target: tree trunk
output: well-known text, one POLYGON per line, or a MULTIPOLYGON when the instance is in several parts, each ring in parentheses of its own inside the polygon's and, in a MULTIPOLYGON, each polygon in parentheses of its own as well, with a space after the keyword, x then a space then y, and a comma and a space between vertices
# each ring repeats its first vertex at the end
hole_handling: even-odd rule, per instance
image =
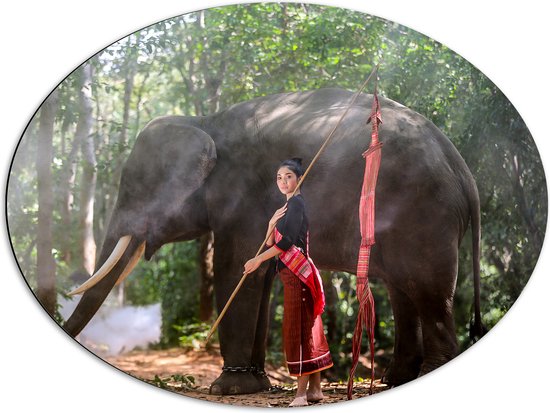
MULTIPOLYGON (((111 174, 106 171, 99 173, 95 192, 102 195, 95 200, 94 207, 94 222, 95 234, 99 236, 96 242, 96 249, 101 252, 103 238, 108 220, 109 207, 116 196, 116 190, 118 183, 114 184, 111 174)), ((94 111, 96 133, 95 149, 97 154, 101 154, 102 162, 106 165, 113 165, 113 152, 110 146, 108 128, 107 122, 101 121, 108 117, 103 113, 104 107, 101 94, 97 93, 94 97, 95 106, 94 111)))
MULTIPOLYGON (((137 46, 140 41, 140 33, 138 32, 133 43, 131 41, 128 46, 126 61, 124 96, 123 101, 124 106, 123 109, 123 116, 121 132, 119 140, 120 145, 119 150, 120 154, 124 153, 126 147, 128 143, 128 132, 130 108, 131 99, 134 87, 135 76, 137 69, 138 48, 137 46)), ((120 167, 123 163, 123 160, 119 158, 117 162, 120 167)), ((131 39, 134 36, 130 36, 131 39)))
POLYGON ((58 104, 58 93, 55 89, 41 107, 38 140, 38 146, 36 163, 38 187, 38 202, 39 206, 38 213, 37 246, 37 295, 38 299, 50 315, 54 317, 57 303, 55 281, 55 263, 52 253, 52 218, 54 201, 52 171, 51 167, 53 160, 53 140, 54 122, 58 104))
POLYGON ((151 72, 150 73, 150 70, 143 74, 143 77, 141 85, 137 90, 136 95, 136 110, 135 123, 134 130, 140 130, 140 126, 141 102, 143 97, 144 90, 151 72))
POLYGON ((82 239, 82 264, 85 270, 90 274, 94 272, 96 252, 96 245, 93 230, 94 204, 94 197, 97 177, 95 152, 93 136, 91 132, 93 120, 92 117, 92 96, 91 92, 92 74, 92 67, 89 63, 82 67, 81 74, 81 88, 79 92, 79 103, 80 107, 79 120, 77 125, 76 136, 77 141, 81 143, 81 148, 83 164, 83 168, 81 180, 81 195, 80 220, 82 239))
POLYGON ((213 232, 208 233, 200 238, 200 244, 199 257, 201 276, 200 300, 199 307, 199 319, 205 323, 211 319, 213 312, 213 280, 214 274, 213 269, 214 239, 213 232))
POLYGON ((522 167, 518 154, 510 154, 512 174, 510 178, 511 180, 513 189, 520 213, 531 236, 536 250, 539 251, 542 249, 543 237, 534 219, 534 215, 529 208, 524 188, 522 176, 522 167))
MULTIPOLYGON (((69 233, 71 229, 71 218, 74 199, 74 189, 77 166, 77 161, 79 150, 79 143, 75 135, 75 138, 72 143, 70 151, 66 159, 66 165, 63 174, 63 181, 61 189, 61 217, 63 229, 61 230, 65 233, 69 233)), ((72 242, 71 237, 62 237, 61 253, 61 257, 69 266, 72 259, 72 253, 71 248, 72 242)))

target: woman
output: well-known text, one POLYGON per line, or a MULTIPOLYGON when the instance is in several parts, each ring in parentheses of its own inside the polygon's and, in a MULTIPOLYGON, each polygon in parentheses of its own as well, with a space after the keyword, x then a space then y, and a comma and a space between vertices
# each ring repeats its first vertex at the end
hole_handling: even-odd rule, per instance
POLYGON ((245 274, 255 271, 263 261, 277 256, 277 269, 284 287, 283 340, 289 374, 297 377, 298 385, 296 395, 290 407, 309 405, 308 402, 321 401, 322 396, 320 371, 330 368, 333 364, 323 329, 321 316, 324 306, 324 295, 320 276, 308 254, 308 221, 305 209, 305 203, 299 189, 292 195, 297 186, 299 177, 303 174, 301 159, 294 158, 281 163, 277 173, 277 184, 280 191, 287 197, 287 203, 275 212, 269 223, 268 229, 267 250, 247 262, 244 267, 245 274))

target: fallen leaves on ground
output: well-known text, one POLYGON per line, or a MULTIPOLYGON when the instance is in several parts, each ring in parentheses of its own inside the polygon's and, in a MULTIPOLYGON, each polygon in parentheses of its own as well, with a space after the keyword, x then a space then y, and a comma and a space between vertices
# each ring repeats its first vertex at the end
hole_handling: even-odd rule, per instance
MULTIPOLYGON (((209 395, 209 384, 219 376, 223 362, 217 347, 211 347, 207 349, 188 350, 180 348, 162 350, 137 350, 114 357, 101 357, 107 362, 134 377, 172 392, 197 399, 226 404, 261 407, 287 407, 293 400, 296 390, 295 379, 288 375, 286 368, 266 365, 266 372, 273 386, 270 390, 252 394, 232 395, 209 395)), ((320 405, 347 401, 347 383, 341 382, 328 382, 324 380, 321 385, 325 398, 313 404, 320 405)), ((369 395, 370 381, 362 381, 354 384, 353 399, 361 398, 369 395)), ((388 388, 377 380, 373 383, 373 393, 378 393, 388 388)))

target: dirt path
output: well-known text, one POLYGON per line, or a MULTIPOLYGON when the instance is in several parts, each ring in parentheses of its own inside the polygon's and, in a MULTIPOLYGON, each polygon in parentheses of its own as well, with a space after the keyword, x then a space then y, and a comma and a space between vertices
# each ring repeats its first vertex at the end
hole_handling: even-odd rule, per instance
MULTIPOLYGON (((288 375, 285 367, 266 366, 266 372, 273 386, 271 390, 259 393, 246 395, 216 396, 208 393, 210 383, 220 374, 223 361, 217 348, 194 350, 187 350, 179 348, 164 350, 146 350, 134 351, 115 357, 101 356, 105 361, 135 377, 168 390, 193 398, 228 404, 261 407, 287 407, 292 400, 296 390, 295 379, 288 375)), ((324 380, 322 384, 325 399, 316 404, 328 404, 347 400, 347 382, 331 383, 324 380)), ((364 382, 354 384, 354 399, 369 395, 369 384, 364 382)), ((380 392, 388 388, 384 385, 375 380, 374 392, 380 392)))

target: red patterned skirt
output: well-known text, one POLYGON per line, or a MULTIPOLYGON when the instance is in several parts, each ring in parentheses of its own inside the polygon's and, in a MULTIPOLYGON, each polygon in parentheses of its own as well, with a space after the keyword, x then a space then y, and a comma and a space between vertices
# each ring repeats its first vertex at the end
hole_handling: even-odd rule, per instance
POLYGON ((294 274, 288 268, 284 267, 278 272, 284 287, 283 339, 284 347, 289 374, 293 376, 299 376, 306 375, 330 368, 333 364, 324 332, 321 316, 313 317, 313 299, 308 287, 294 274))

